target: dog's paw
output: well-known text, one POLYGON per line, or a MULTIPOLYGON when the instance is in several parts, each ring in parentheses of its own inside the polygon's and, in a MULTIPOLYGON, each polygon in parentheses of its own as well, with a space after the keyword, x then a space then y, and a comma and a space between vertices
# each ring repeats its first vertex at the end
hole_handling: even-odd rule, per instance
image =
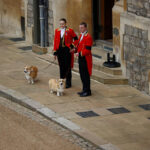
POLYGON ((50 90, 50 94, 53 94, 54 93, 53 90, 50 90))
POLYGON ((57 92, 57 96, 61 96, 59 92, 57 92))
POLYGON ((32 86, 34 83, 34 81, 32 79, 31 82, 32 86))

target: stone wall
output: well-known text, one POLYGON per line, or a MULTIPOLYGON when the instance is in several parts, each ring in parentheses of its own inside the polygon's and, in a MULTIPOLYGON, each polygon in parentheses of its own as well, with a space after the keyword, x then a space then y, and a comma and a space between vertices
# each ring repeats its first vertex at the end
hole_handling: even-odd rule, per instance
POLYGON ((8 34, 8 36, 20 36, 20 37, 22 36, 21 23, 21 17, 24 17, 24 0, 16 0, 15 2, 11 0, 0 0, 0 32, 5 33, 3 34, 8 34))
POLYGON ((150 18, 150 0, 127 0, 127 8, 128 12, 134 13, 135 14, 141 16, 150 18))
POLYGON ((29 27, 33 26, 33 0, 28 0, 27 7, 27 27, 29 27))
POLYGON ((149 77, 150 63, 150 41, 148 41, 148 30, 144 30, 130 25, 125 25, 125 29, 123 39, 124 58, 124 59, 126 63, 126 74, 129 79, 129 84, 135 87, 141 91, 144 91, 149 94, 149 80, 148 75, 149 77))
POLYGON ((79 26, 80 22, 84 21, 87 22, 88 26, 88 31, 92 36, 93 34, 93 29, 92 12, 92 0, 53 0, 53 9, 54 25, 54 29, 58 28, 59 26, 59 19, 62 18, 66 18, 67 20, 67 25, 72 28, 73 28, 76 33, 79 34, 79 26))
POLYGON ((52 6, 52 0, 49 0, 49 4, 48 13, 48 31, 49 45, 52 46, 53 45, 54 31, 54 20, 52 6))

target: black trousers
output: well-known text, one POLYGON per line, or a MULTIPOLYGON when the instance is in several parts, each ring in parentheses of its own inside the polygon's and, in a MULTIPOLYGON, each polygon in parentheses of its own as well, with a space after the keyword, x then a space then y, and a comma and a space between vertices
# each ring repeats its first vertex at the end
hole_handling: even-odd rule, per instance
POLYGON ((71 86, 71 80, 72 76, 71 69, 71 56, 70 49, 67 47, 60 47, 58 51, 57 58, 58 58, 60 73, 60 77, 61 79, 65 79, 66 77, 66 85, 71 86))
POLYGON ((78 60, 79 64, 79 68, 80 76, 83 86, 82 91, 85 92, 91 92, 90 85, 90 77, 87 66, 86 58, 85 57, 81 57, 81 55, 79 55, 79 59, 78 60))

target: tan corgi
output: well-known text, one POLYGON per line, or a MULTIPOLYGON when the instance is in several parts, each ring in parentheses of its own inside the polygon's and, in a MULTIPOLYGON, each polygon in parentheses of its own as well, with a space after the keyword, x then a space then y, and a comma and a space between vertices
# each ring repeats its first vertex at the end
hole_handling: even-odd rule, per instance
POLYGON ((65 83, 65 79, 50 79, 49 82, 49 90, 51 94, 55 92, 57 93, 57 96, 62 96, 64 91, 65 83))

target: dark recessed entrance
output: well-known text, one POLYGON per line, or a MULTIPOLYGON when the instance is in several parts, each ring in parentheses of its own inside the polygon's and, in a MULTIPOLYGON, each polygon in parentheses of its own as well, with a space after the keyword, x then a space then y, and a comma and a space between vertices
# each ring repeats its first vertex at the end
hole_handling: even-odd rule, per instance
POLYGON ((34 16, 33 14, 34 18, 34 23, 33 38, 33 43, 35 44, 39 44, 40 42, 40 26, 39 11, 39 0, 33 0, 33 12, 34 16))
POLYGON ((22 15, 21 17, 21 26, 22 36, 25 40, 25 19, 22 15))
POLYGON ((49 45, 48 40, 48 9, 49 3, 48 5, 48 0, 33 0, 33 10, 34 22, 33 37, 33 43, 36 44, 40 44, 41 40, 40 42, 41 35, 41 31, 40 16, 40 5, 43 5, 44 7, 44 24, 43 29, 42 27, 44 34, 45 32, 44 37, 45 46, 48 46, 49 45))
POLYGON ((96 40, 100 39, 103 40, 107 40, 112 39, 112 9, 114 5, 114 1, 116 0, 93 0, 93 21, 94 39, 96 40))

